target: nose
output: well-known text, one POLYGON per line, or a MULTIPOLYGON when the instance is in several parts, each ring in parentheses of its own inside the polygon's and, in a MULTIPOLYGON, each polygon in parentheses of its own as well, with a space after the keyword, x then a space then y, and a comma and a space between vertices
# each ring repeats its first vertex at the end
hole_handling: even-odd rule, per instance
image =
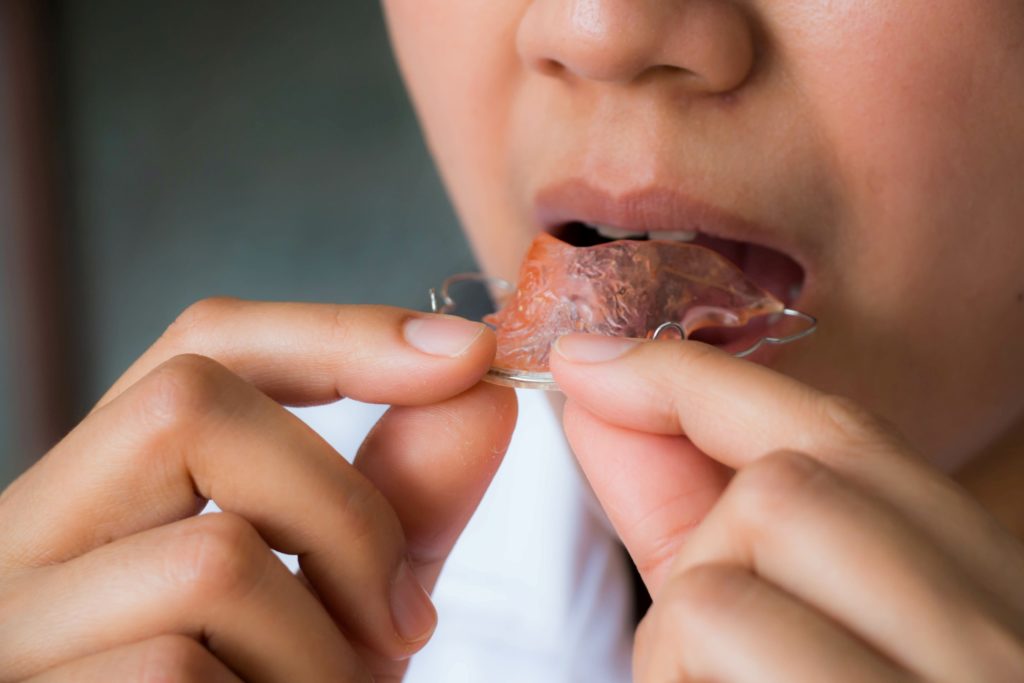
POLYGON ((517 46, 521 59, 532 69, 548 74, 609 83, 632 83, 658 71, 679 74, 690 90, 718 94, 733 91, 746 80, 753 68, 755 57, 753 29, 742 9, 729 0, 532 0, 518 28, 517 46))

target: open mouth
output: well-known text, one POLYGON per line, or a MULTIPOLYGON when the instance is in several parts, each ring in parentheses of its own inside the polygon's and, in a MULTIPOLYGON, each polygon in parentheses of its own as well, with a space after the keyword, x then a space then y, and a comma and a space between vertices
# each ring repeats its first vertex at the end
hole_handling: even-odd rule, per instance
MULTIPOLYGON (((796 260, 782 252, 762 245, 714 237, 698 231, 664 230, 632 231, 612 226, 593 224, 582 221, 570 221, 557 224, 546 231, 554 237, 574 247, 588 247, 620 240, 665 240, 692 244, 713 250, 742 270, 750 281, 779 299, 789 308, 795 308, 801 296, 806 278, 805 270, 796 260)), ((763 316, 740 328, 704 328, 693 333, 690 338, 734 351, 742 349, 766 334, 775 322, 770 316, 763 316)))

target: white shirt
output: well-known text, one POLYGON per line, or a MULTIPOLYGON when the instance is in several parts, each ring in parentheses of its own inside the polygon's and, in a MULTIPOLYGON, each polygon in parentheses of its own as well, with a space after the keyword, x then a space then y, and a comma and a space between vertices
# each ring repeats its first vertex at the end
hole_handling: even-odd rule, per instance
MULTIPOLYGON (((576 465, 561 428, 559 395, 519 390, 519 420, 505 460, 477 510, 450 555, 432 596, 438 612, 438 626, 430 643, 412 659, 405 683, 482 683, 625 683, 631 679, 632 601, 628 569, 613 532, 576 465)), ((387 408, 345 400, 328 406, 298 409, 293 411, 345 456, 353 457, 366 433, 387 408)))

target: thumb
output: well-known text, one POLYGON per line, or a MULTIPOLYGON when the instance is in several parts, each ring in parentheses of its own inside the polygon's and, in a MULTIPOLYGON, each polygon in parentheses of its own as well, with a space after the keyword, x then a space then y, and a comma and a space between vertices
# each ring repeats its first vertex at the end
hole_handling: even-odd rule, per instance
POLYGON ((563 420, 566 434, 580 464, 597 497, 636 565, 649 591, 656 596, 681 545, 690 531, 698 525, 723 492, 733 471, 702 453, 685 436, 650 434, 609 424, 574 401, 567 400, 563 420))

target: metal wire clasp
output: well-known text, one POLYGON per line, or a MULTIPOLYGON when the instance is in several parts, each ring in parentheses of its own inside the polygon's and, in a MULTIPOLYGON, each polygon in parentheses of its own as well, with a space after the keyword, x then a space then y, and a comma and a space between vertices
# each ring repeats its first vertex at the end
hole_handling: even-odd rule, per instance
MULTIPOLYGON (((733 354, 736 358, 747 358, 765 345, 784 345, 804 338, 814 333, 817 328, 818 322, 815 317, 794 309, 786 308, 777 315, 796 318, 808 324, 805 328, 792 334, 780 337, 772 336, 763 336, 748 348, 733 354)), ((675 331, 682 339, 686 339, 687 335, 682 325, 672 320, 661 324, 653 333, 652 340, 657 340, 661 338, 669 331, 675 331)))
POLYGON ((439 289, 431 288, 429 292, 431 312, 442 314, 451 313, 457 305, 450 295, 449 290, 452 285, 465 282, 477 282, 493 286, 504 291, 506 295, 511 295, 515 290, 515 286, 507 280, 494 276, 489 276, 482 273, 459 273, 446 278, 442 283, 439 289))

